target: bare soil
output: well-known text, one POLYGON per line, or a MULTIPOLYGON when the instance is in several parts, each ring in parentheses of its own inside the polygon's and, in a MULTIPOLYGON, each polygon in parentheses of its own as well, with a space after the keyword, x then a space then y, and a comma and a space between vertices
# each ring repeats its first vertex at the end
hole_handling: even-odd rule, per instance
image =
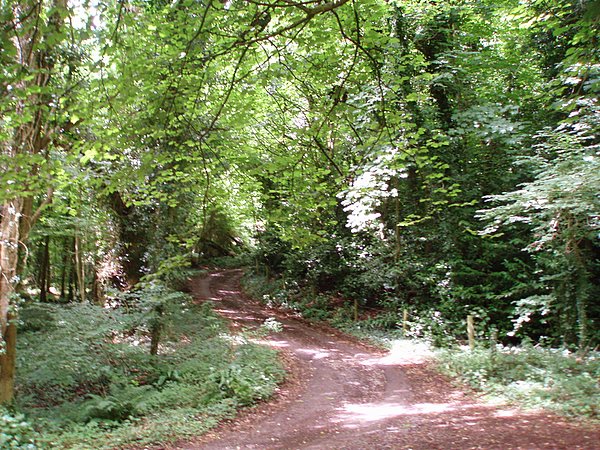
POLYGON ((232 329, 256 328, 271 316, 283 325, 283 330, 270 336, 265 343, 281 350, 290 375, 273 400, 245 410, 236 420, 224 424, 215 431, 192 442, 181 442, 171 448, 185 449, 484 449, 600 449, 600 429, 596 426, 573 422, 544 411, 528 412, 515 408, 489 404, 434 371, 426 349, 410 343, 400 343, 388 353, 372 348, 325 326, 315 326, 285 313, 267 308, 252 301, 242 294, 239 283, 242 272, 237 269, 211 273, 192 282, 192 293, 198 301, 211 300, 216 306, 216 310, 230 321, 232 329))

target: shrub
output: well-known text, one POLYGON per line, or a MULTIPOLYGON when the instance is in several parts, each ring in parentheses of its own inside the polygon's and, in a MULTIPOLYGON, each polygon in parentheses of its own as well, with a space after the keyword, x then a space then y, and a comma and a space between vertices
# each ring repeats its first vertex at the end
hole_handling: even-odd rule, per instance
POLYGON ((80 304, 67 306, 47 305, 47 310, 56 326, 34 332, 23 333, 19 339, 18 366, 18 392, 21 402, 26 405, 47 406, 54 405, 93 393, 98 394, 106 391, 114 374, 109 362, 123 351, 137 350, 121 347, 107 346, 107 340, 119 326, 123 316, 118 312, 106 310, 92 305, 80 304))
POLYGON ((19 318, 20 322, 19 327, 20 332, 39 331, 48 330, 56 326, 53 314, 54 309, 49 305, 38 303, 34 303, 20 309, 19 314, 19 318))
POLYGON ((236 352, 235 362, 222 369, 214 371, 209 377, 209 382, 213 383, 213 395, 219 398, 233 398, 241 405, 249 405, 255 401, 264 399, 271 395, 277 385, 283 378, 284 372, 279 363, 273 363, 275 351, 253 344, 246 344, 239 347, 236 352))
POLYGON ((144 403, 145 399, 149 392, 154 389, 150 386, 139 386, 125 385, 127 386, 113 387, 111 394, 102 396, 98 395, 90 394, 89 399, 81 405, 82 415, 79 420, 87 422, 97 420, 104 422, 121 422, 125 420, 141 414, 146 410, 144 403))

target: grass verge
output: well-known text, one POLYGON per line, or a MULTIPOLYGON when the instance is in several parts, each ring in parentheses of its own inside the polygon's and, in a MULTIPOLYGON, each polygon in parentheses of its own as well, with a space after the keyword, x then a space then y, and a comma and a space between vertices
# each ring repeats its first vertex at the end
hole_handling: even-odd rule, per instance
POLYGON ((528 345, 517 347, 504 347, 499 345, 493 348, 471 350, 467 348, 455 348, 442 349, 437 352, 437 366, 441 372, 460 379, 472 387, 487 394, 492 397, 527 408, 545 408, 570 417, 588 418, 597 421, 599 417, 600 393, 600 354, 593 352, 585 356, 577 355, 566 350, 541 348, 528 345))

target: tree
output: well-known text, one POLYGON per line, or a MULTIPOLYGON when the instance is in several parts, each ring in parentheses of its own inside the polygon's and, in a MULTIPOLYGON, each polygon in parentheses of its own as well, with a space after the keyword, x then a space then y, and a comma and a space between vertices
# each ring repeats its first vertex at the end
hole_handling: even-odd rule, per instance
POLYGON ((1 106, 3 114, 0 131, 2 157, 1 161, 3 189, 0 193, 1 206, 0 213, 0 329, 1 333, 0 366, 0 403, 8 403, 12 401, 15 369, 16 321, 15 309, 17 304, 19 279, 22 267, 19 254, 26 251, 26 242, 32 227, 44 208, 52 201, 52 185, 47 183, 48 156, 52 146, 59 145, 59 136, 75 124, 65 119, 61 105, 67 98, 60 98, 61 87, 53 85, 55 75, 60 69, 56 64, 61 59, 57 50, 66 35, 63 24, 68 12, 65 0, 39 1, 15 1, 3 2, 0 11, 1 20, 0 39, 2 50, 0 54, 3 68, 0 77, 1 106), (41 197, 41 201, 34 211, 34 202, 41 197))
MULTIPOLYGON (((155 2, 128 7, 124 3, 114 6, 98 5, 96 15, 102 16, 95 24, 90 10, 80 7, 76 16, 64 0, 52 0, 37 2, 11 0, 2 4, 1 56, 2 128, 2 180, 8 188, 2 192, 1 238, 0 323, 5 350, 1 355, 0 403, 11 401, 14 375, 15 301, 22 268, 19 255, 26 253, 26 242, 32 226, 52 199, 55 167, 78 162, 88 165, 89 185, 105 199, 112 199, 114 213, 120 220, 122 246, 131 265, 130 278, 135 282, 151 245, 139 241, 141 236, 167 236, 166 242, 191 242, 186 235, 170 236, 162 230, 182 211, 182 229, 190 216, 178 204, 193 195, 195 201, 200 197, 205 223, 215 206, 211 188, 216 184, 211 171, 224 165, 223 146, 219 142, 227 106, 242 89, 257 65, 267 64, 273 55, 260 56, 261 46, 278 39, 288 43, 294 41, 297 34, 317 17, 329 14, 350 2, 341 0, 316 4, 234 2, 179 2, 174 5, 155 2), (90 27, 101 41, 89 54, 96 54, 95 67, 83 68, 90 27), (78 136, 68 135, 83 115, 88 122, 86 132, 78 136), (88 95, 79 97, 79 105, 73 99, 83 86, 89 90, 88 95), (141 218, 137 226, 131 218, 137 214, 141 218), (115 181, 124 174, 128 182, 115 181), (146 219, 161 216, 159 221, 146 219), (76 149, 71 145, 78 138, 76 149)), ((80 296, 85 297, 85 276, 80 244, 75 236, 77 274, 80 296)), ((230 165, 222 173, 227 173, 234 166, 230 165)))
POLYGON ((513 302, 553 292, 557 318, 577 310, 581 344, 588 340, 597 248, 593 235, 597 197, 582 182, 595 183, 598 78, 596 1, 550 5, 548 15, 537 0, 523 6, 515 0, 467 2, 348 0, 293 2, 273 0, 108 2, 71 11, 64 0, 8 0, 0 8, 1 169, 0 265, 0 323, 6 350, 1 357, 0 402, 9 402, 14 369, 14 304, 22 275, 37 274, 42 293, 58 280, 70 299, 86 300, 90 285, 99 302, 99 265, 110 259, 117 287, 128 290, 145 275, 189 261, 191 253, 228 253, 253 235, 268 248, 270 268, 309 276, 314 288, 330 289, 389 306, 444 307, 457 317, 473 307, 484 311, 504 330, 519 305, 513 302), (494 240, 477 235, 476 211, 485 207, 484 197, 499 202, 484 215, 508 231, 494 240), (38 251, 26 248, 32 226, 55 197, 51 212, 31 239, 38 251), (540 243, 538 252, 522 254, 523 243, 540 243), (530 207, 535 196, 548 199, 544 207, 530 207), (528 282, 538 268, 544 275, 528 282))

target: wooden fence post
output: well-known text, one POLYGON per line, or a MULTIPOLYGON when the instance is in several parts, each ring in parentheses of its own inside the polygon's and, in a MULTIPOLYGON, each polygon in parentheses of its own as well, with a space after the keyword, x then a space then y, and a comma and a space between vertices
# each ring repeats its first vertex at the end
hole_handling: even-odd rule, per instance
POLYGON ((403 311, 403 320, 402 324, 403 336, 405 337, 408 330, 408 310, 405 308, 403 311))
POLYGON ((475 332, 473 316, 468 314, 467 319, 467 324, 468 340, 470 349, 473 350, 475 347, 475 332))
POLYGON ((498 330, 494 329, 493 329, 490 334, 490 346, 493 352, 494 350, 495 352, 498 339, 498 330))

